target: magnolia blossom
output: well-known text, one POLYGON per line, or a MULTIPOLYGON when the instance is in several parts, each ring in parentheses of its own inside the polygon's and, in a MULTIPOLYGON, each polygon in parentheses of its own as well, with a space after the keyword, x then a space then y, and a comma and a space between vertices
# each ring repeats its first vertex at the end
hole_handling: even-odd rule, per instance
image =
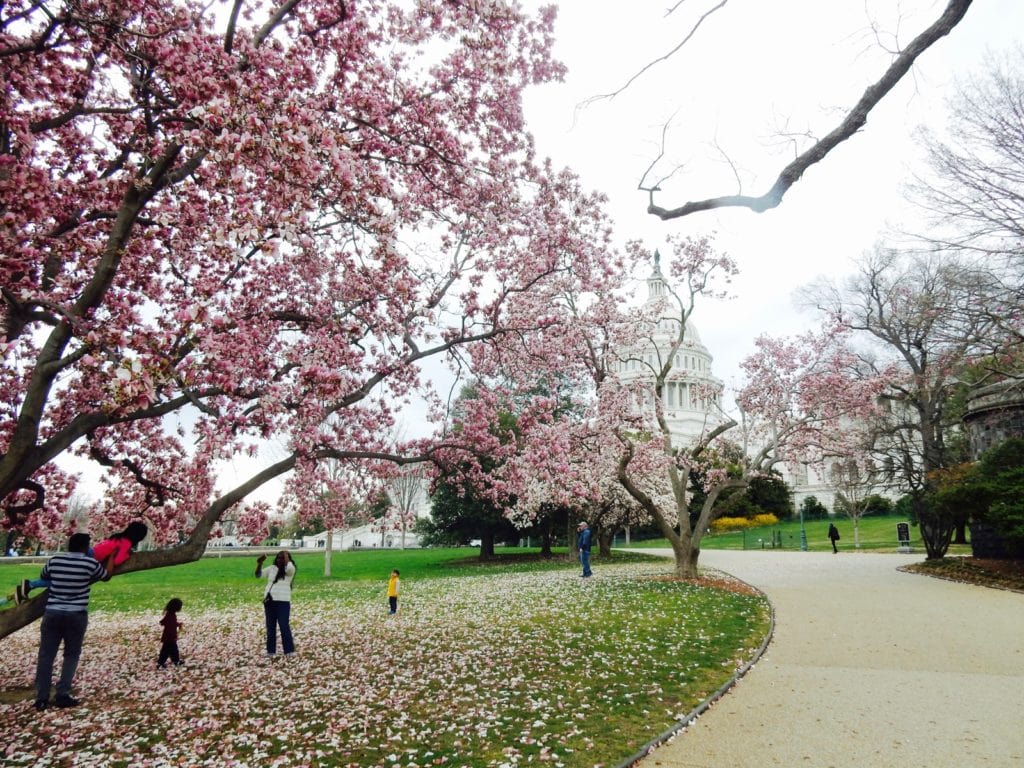
POLYGON ((7 30, 10 54, 0 64, 9 87, 0 190, 3 200, 4 365, 0 374, 0 498, 8 525, 43 537, 57 532, 51 519, 74 485, 53 463, 68 450, 99 464, 109 485, 107 507, 150 517, 162 541, 205 537, 224 513, 267 480, 324 460, 427 460, 432 446, 385 439, 405 403, 422 402, 438 417, 445 398, 421 372, 426 359, 446 360, 461 374, 466 363, 516 378, 555 366, 563 340, 567 286, 595 284, 615 268, 600 198, 581 189, 574 175, 538 160, 523 122, 521 93, 529 85, 557 79, 564 69, 550 57, 554 9, 529 16, 514 4, 306 0, 292 4, 248 3, 243 14, 225 16, 209 5, 185 1, 144 7, 99 1, 54 19, 43 6, 17 3, 6 10, 21 20, 7 30), (279 447, 275 458, 234 488, 222 489, 212 474, 218 460, 253 452, 269 440, 279 447))

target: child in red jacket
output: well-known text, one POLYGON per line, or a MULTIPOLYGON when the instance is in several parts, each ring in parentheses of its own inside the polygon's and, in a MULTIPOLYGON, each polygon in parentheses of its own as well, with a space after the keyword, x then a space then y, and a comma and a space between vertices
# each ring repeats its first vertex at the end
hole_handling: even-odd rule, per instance
POLYGON ((177 642, 179 629, 183 626, 178 620, 177 615, 183 606, 182 600, 178 598, 173 598, 167 604, 164 610, 164 615, 160 622, 163 628, 161 638, 161 647, 158 659, 158 668, 163 669, 169 659, 176 666, 182 665, 177 642))

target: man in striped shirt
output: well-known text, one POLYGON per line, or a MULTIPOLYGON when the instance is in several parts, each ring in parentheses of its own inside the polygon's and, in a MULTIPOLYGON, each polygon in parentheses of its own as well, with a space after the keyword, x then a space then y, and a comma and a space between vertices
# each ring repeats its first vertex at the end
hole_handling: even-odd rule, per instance
POLYGON ((42 711, 48 707, 53 668, 58 648, 63 641, 63 661, 53 706, 63 708, 77 706, 80 702, 71 696, 72 683, 77 669, 88 621, 87 611, 91 585, 97 581, 109 578, 105 567, 88 555, 90 536, 84 533, 76 533, 69 538, 68 552, 56 555, 49 560, 42 570, 41 577, 50 581, 46 607, 41 623, 41 636, 37 663, 35 708, 42 711))

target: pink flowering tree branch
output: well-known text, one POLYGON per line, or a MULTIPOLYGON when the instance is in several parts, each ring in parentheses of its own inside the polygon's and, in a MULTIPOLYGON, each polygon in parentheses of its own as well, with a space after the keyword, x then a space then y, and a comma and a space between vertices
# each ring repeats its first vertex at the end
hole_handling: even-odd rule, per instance
MULTIPOLYGON (((0 234, 4 364, 0 372, 0 502, 7 527, 59 538, 61 512, 76 482, 57 462, 70 453, 95 463, 108 487, 102 515, 144 516, 159 543, 182 542, 133 556, 125 571, 196 560, 226 513, 255 525, 260 508, 246 507, 246 498, 270 481, 332 461, 404 465, 434 461, 445 449, 482 453, 467 434, 403 443, 386 438, 406 403, 425 402, 438 425, 444 422, 444 398, 423 370, 432 361, 450 365, 457 376, 500 373, 511 382, 560 366, 570 317, 562 298, 571 284, 587 284, 614 270, 600 197, 583 192, 573 175, 536 160, 520 107, 524 87, 561 77, 562 67, 550 58, 553 9, 532 18, 503 3, 463 5, 437 1, 408 6, 381 0, 352 5, 322 0, 297 0, 272 6, 257 4, 222 20, 200 2, 131 6, 104 1, 53 16, 37 4, 6 24, 0 63, 8 89, 0 131, 0 234), (219 461, 249 455, 259 467, 229 489, 221 487, 219 461), (262 451, 271 441, 279 454, 269 461, 262 451)), ((0 637, 39 615, 38 600, 0 616, 0 637)))

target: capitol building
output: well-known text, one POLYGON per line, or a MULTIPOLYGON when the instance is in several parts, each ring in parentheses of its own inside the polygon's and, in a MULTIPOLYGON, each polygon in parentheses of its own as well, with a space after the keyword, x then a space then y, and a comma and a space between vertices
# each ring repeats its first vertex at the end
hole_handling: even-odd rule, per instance
MULTIPOLYGON (((678 447, 690 444, 697 438, 726 420, 719 403, 724 383, 712 373, 713 355, 703 343, 695 326, 688 320, 682 344, 671 361, 671 367, 665 379, 663 406, 673 445, 678 447)), ((620 381, 628 384, 653 379, 654 371, 660 369, 677 339, 680 325, 678 318, 662 317, 642 344, 623 352, 613 369, 620 381)), ((812 466, 802 465, 795 471, 780 464, 777 468, 790 489, 795 512, 806 497, 813 496, 832 511, 837 491, 812 466)), ((647 281, 648 295, 643 309, 652 314, 667 297, 671 300, 668 285, 660 269, 660 256, 656 251, 653 270, 647 281)), ((638 411, 649 414, 651 427, 656 428, 652 394, 648 392, 643 403, 638 403, 638 411)))
MULTIPOLYGON (((724 382, 714 376, 711 369, 712 357, 692 323, 687 322, 683 341, 676 353, 665 381, 663 401, 665 415, 675 446, 685 445, 723 421, 717 402, 724 382)), ((656 324, 642 345, 622 352, 618 363, 612 367, 620 381, 629 384, 652 379, 655 370, 660 370, 679 334, 679 318, 663 317, 656 324)), ((645 312, 652 315, 669 295, 667 284, 660 270, 660 256, 656 251, 653 272, 647 280, 648 295, 644 307, 645 312)), ((650 415, 651 426, 655 427, 652 395, 648 392, 644 403, 638 405, 638 409, 650 415)))

